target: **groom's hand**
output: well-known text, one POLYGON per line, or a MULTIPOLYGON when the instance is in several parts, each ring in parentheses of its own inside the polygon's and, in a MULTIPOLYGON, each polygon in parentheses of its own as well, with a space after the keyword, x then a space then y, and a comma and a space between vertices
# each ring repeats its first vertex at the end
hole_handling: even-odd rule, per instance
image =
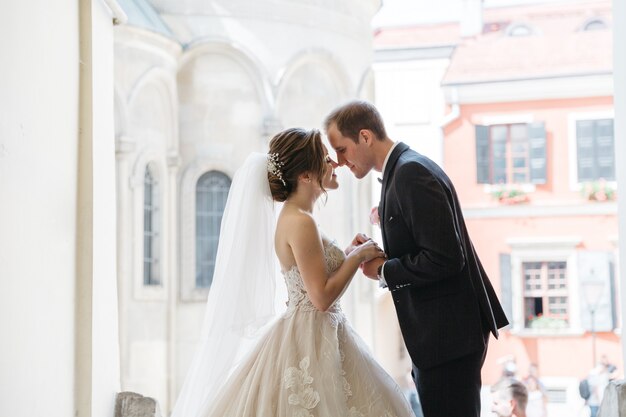
POLYGON ((357 233, 357 234, 349 246, 344 251, 346 256, 350 254, 356 247, 371 239, 362 233, 357 233))
POLYGON ((387 260, 384 258, 375 258, 371 260, 362 264, 361 263, 361 268, 364 275, 371 279, 378 281, 378 274, 377 276, 378 267, 383 264, 387 260))

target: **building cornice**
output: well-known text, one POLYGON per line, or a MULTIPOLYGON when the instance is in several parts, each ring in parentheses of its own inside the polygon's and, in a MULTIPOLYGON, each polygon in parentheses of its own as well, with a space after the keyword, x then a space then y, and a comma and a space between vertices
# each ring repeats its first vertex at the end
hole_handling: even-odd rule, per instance
POLYGON ((374 62, 391 62, 417 60, 442 59, 447 59, 451 57, 456 46, 454 43, 449 45, 443 45, 415 48, 416 47, 396 48, 382 48, 374 50, 374 62))
POLYGON ((524 218, 542 218, 553 217, 576 216, 617 216, 617 203, 613 202, 605 202, 603 203, 590 203, 586 204, 549 206, 543 205, 519 205, 496 207, 472 208, 467 208, 463 210, 464 216, 467 219, 524 218))
POLYGON ((567 74, 555 76, 532 77, 520 79, 462 82, 449 82, 442 85, 448 102, 453 90, 457 91, 459 104, 508 102, 589 97, 598 97, 611 96, 613 92, 613 75, 611 71, 582 74, 567 74))

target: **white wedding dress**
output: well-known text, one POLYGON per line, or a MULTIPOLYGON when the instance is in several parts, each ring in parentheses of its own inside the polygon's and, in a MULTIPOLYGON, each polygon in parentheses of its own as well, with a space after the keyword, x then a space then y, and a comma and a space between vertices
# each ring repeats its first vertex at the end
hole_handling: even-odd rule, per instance
MULTIPOLYGON (((400 389, 392 379, 372 357, 364 343, 347 322, 338 301, 326 312, 318 311, 311 302, 306 292, 298 268, 294 266, 283 274, 288 290, 288 307, 285 313, 275 321, 216 394, 210 406, 202 413, 203 417, 402 417, 413 417, 412 412, 400 389)), ((344 252, 333 243, 327 242, 323 244, 327 273, 336 270, 345 258, 344 252)))

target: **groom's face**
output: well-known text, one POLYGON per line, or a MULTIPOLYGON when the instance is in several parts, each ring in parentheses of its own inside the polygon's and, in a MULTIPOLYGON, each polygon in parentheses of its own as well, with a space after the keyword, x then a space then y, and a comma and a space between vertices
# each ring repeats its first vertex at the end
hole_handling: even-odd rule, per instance
POLYGON ((358 179, 365 177, 373 167, 373 157, 371 154, 371 150, 360 136, 357 144, 350 138, 342 135, 334 122, 328 127, 327 134, 331 146, 335 149, 337 156, 337 162, 339 166, 345 166, 349 167, 354 176, 358 179))

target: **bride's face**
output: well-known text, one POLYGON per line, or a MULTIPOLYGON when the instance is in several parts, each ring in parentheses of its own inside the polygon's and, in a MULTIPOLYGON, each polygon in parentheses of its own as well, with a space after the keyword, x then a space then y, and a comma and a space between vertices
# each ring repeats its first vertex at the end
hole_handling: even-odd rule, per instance
POLYGON ((335 169, 338 165, 330 156, 326 147, 324 145, 325 155, 326 169, 324 175, 322 183, 323 187, 328 190, 333 190, 338 188, 339 186, 336 173, 335 174, 335 169))

